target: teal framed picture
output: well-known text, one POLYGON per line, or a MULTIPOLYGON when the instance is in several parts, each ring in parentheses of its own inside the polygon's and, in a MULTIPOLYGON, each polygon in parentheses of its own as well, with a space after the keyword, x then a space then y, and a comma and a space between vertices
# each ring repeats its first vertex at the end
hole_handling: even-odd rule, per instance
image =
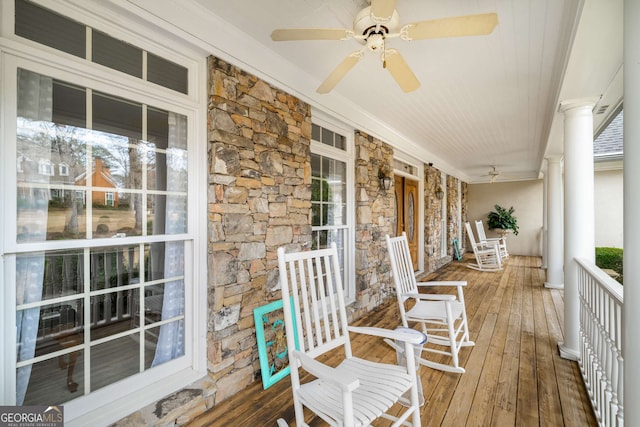
MULTIPOLYGON (((254 309, 254 316, 256 331, 256 337, 263 385, 263 389, 266 389, 291 373, 288 361, 288 352, 283 314, 283 300, 278 300, 268 304, 254 309)), ((298 337, 295 334, 294 339, 296 349, 299 349, 298 337)), ((293 313, 293 298, 290 297, 291 309, 293 313)), ((294 331, 296 328, 295 317, 294 319, 294 331)))

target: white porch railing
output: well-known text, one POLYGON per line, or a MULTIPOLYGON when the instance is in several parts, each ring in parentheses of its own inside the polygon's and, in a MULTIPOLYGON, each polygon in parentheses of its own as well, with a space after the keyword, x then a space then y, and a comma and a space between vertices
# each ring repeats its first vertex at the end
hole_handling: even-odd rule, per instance
POLYGON ((601 426, 623 426, 623 371, 624 363, 622 353, 622 327, 623 293, 622 285, 613 279, 589 261, 577 258, 579 275, 581 355, 580 360, 580 369, 596 415, 601 426))

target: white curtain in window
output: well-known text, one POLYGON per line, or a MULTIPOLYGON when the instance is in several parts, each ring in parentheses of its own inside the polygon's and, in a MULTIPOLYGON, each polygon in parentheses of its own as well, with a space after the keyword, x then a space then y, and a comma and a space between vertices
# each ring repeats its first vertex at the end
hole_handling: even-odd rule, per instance
MULTIPOLYGON (((168 144, 166 159, 167 165, 166 184, 167 192, 165 226, 165 234, 172 234, 187 233, 187 200, 185 195, 187 188, 187 161, 186 152, 187 130, 187 117, 173 112, 168 114, 169 127, 168 144)), ((170 322, 161 326, 155 356, 151 366, 155 366, 184 355, 184 320, 170 322)), ((184 314, 184 280, 180 279, 165 283, 162 310, 162 320, 170 319, 184 314)), ((180 276, 184 275, 184 242, 165 242, 164 267, 164 278, 180 276)))
MULTIPOLYGON (((18 73, 18 94, 17 111, 18 121, 24 124, 42 122, 41 132, 34 134, 33 140, 26 141, 22 145, 19 138, 17 156, 35 157, 49 161, 51 141, 45 131, 52 120, 53 79, 22 69, 18 73)), ((18 216, 28 215, 30 219, 27 230, 18 230, 18 242, 38 242, 46 240, 49 194, 48 188, 49 176, 40 174, 37 162, 30 162, 22 165, 19 182, 27 185, 18 188, 18 216)), ((41 301, 42 295, 44 268, 44 252, 20 256, 16 257, 16 306, 41 301)), ((34 358, 37 337, 40 308, 18 310, 16 314, 17 334, 17 362, 34 358)), ((31 364, 17 369, 16 405, 23 404, 31 373, 31 364)))

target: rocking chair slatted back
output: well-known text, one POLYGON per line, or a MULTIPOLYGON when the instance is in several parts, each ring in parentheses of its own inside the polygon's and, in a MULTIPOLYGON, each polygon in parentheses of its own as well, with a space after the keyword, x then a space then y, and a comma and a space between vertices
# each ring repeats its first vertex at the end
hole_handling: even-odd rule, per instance
POLYGON ((313 258, 302 258, 301 253, 291 254, 284 254, 284 249, 280 248, 278 252, 283 252, 281 257, 285 264, 281 270, 287 272, 288 278, 280 278, 288 281, 291 290, 283 288, 283 301, 289 299, 289 291, 292 296, 296 312, 295 317, 302 318, 302 322, 297 323, 297 334, 300 339, 301 351, 305 352, 314 357, 338 346, 345 346, 350 358, 351 352, 349 340, 345 338, 347 326, 346 310, 340 304, 336 304, 337 298, 344 300, 339 264, 336 257, 330 257, 331 249, 319 250, 313 258))
POLYGON ((387 240, 393 274, 398 276, 393 280, 396 286, 396 290, 399 300, 401 313, 401 317, 404 327, 408 327, 407 321, 404 311, 404 303, 414 295, 419 292, 413 269, 413 264, 410 258, 410 250, 406 239, 388 238, 387 240))

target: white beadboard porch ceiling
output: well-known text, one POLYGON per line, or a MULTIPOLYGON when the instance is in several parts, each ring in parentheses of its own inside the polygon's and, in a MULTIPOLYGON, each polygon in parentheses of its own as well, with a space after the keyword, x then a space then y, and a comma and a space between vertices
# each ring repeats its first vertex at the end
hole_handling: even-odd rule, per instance
POLYGON ((361 48, 355 40, 272 42, 270 32, 277 28, 352 28, 353 17, 368 4, 366 0, 189 0, 180 2, 180 12, 170 14, 170 5, 178 0, 128 0, 215 48, 213 53, 278 85, 338 119, 381 138, 398 149, 471 183, 489 181, 488 172, 493 164, 501 174, 498 180, 539 178, 545 155, 562 153, 562 118, 558 112, 559 101, 580 98, 601 99, 595 110, 606 104, 610 107, 595 117, 594 129, 600 126, 622 100, 622 0, 398 0, 396 8, 402 24, 430 19, 491 12, 497 12, 499 23, 491 35, 483 36, 413 41, 389 40, 387 46, 398 49, 422 84, 415 92, 403 93, 388 72, 382 68, 378 55, 369 52, 328 95, 318 95, 314 90, 348 54, 361 48))

